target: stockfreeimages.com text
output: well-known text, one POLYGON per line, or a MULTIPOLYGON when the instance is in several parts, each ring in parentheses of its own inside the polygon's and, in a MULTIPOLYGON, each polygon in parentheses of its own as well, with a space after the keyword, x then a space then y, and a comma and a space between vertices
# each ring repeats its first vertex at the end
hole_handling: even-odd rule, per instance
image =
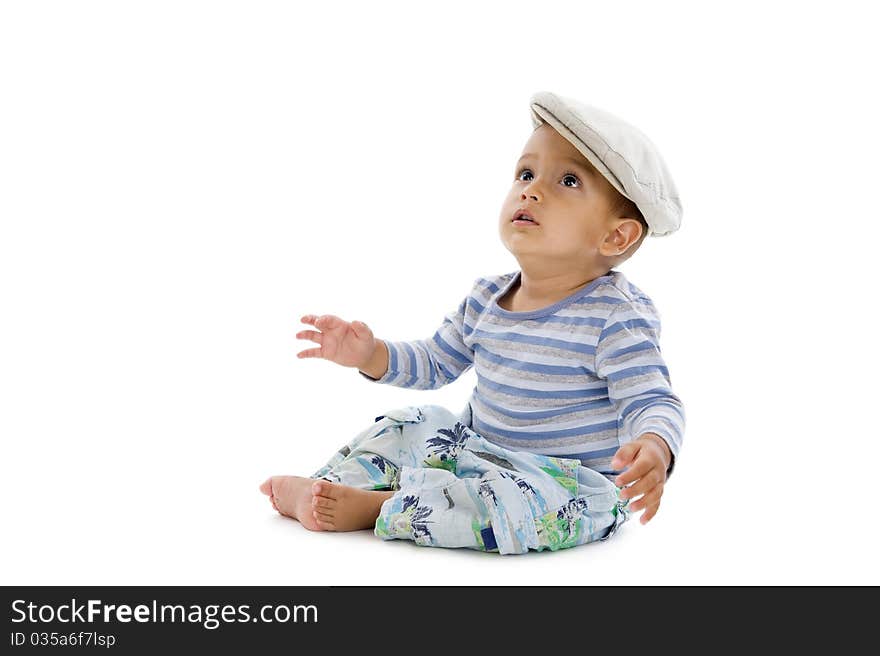
POLYGON ((37 604, 18 599, 12 602, 13 622, 48 623, 52 622, 69 623, 115 622, 128 623, 133 621, 143 623, 168 622, 197 623, 210 630, 218 628, 221 623, 248 622, 281 623, 292 622, 318 622, 318 611, 316 605, 263 605, 252 615, 250 605, 190 604, 159 604, 155 599, 147 604, 130 605, 126 604, 108 604, 94 598, 81 603, 72 598, 69 604, 37 604))

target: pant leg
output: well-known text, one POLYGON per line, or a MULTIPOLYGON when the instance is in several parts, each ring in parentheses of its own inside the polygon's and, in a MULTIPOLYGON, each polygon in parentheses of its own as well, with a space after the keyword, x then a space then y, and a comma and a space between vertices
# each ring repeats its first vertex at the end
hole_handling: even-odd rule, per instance
POLYGON ((401 467, 422 467, 426 458, 425 446, 426 440, 455 421, 455 417, 447 410, 439 406, 427 405, 418 407, 411 406, 390 410, 375 418, 374 423, 363 430, 352 440, 336 452, 326 465, 313 474, 311 478, 321 478, 353 487, 369 490, 397 490, 401 467))
POLYGON ((548 549, 555 550, 608 538, 626 518, 626 503, 619 498, 619 489, 601 474, 582 466, 578 460, 508 450, 491 443, 457 421, 452 427, 427 440, 425 465, 433 468, 401 466, 398 492, 384 503, 376 523, 375 534, 385 539, 409 539, 421 545, 453 548, 464 547, 506 554, 548 549))

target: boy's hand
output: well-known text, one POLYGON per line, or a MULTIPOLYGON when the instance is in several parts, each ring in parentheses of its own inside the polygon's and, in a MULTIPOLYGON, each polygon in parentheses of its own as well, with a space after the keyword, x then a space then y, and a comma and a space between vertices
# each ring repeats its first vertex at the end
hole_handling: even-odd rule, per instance
POLYGON ((302 322, 316 327, 321 331, 305 330, 296 334, 297 339, 308 339, 321 345, 317 348, 308 349, 297 354, 299 358, 319 357, 347 367, 361 367, 370 360, 375 348, 374 334, 363 322, 355 321, 350 323, 334 315, 306 315, 301 318, 302 322))
POLYGON ((639 522, 644 525, 652 519, 658 510, 666 479, 666 473, 671 461, 671 453, 665 441, 659 436, 653 433, 645 433, 636 440, 622 446, 613 457, 611 465, 615 470, 628 466, 627 470, 614 479, 619 488, 634 482, 634 484, 621 491, 620 498, 629 499, 641 495, 640 499, 629 504, 629 510, 635 511, 645 510, 639 522))

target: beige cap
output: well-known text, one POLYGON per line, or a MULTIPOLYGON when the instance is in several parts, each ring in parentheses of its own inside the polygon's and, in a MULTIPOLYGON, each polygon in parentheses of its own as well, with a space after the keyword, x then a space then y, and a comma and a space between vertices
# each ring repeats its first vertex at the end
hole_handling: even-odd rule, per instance
POLYGON ((531 114, 534 128, 546 122, 577 148, 598 171, 623 195, 633 201, 642 213, 650 229, 650 236, 662 236, 670 234, 680 228, 682 209, 673 180, 655 145, 640 131, 612 114, 578 101, 547 92, 533 94, 530 100, 531 114))

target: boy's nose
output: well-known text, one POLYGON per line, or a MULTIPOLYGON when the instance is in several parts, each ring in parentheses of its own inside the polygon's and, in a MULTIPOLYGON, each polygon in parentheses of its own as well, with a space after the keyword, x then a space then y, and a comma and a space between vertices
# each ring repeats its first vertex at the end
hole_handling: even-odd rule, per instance
POLYGON ((524 193, 526 192, 521 193, 521 200, 524 200, 528 198, 538 202, 539 198, 539 195, 538 197, 537 192, 531 191, 528 192, 530 193, 524 193))

